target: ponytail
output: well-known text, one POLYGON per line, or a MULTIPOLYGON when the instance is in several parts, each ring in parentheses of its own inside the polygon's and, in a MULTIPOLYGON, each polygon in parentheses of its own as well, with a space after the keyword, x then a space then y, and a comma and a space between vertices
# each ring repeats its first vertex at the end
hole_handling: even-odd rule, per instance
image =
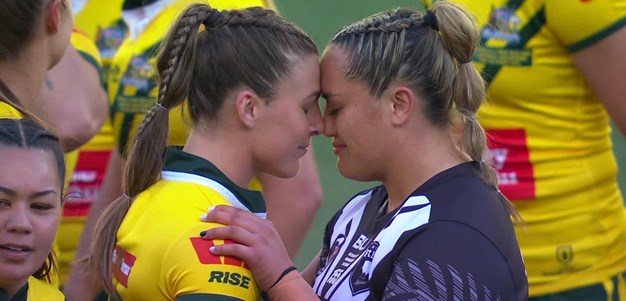
POLYGON ((219 17, 219 13, 206 4, 194 4, 187 8, 175 23, 161 46, 161 50, 157 56, 157 69, 159 77, 159 93, 156 105, 149 110, 139 126, 134 144, 127 160, 124 178, 126 193, 108 206, 98 220, 94 232, 95 237, 92 244, 88 261, 90 266, 95 269, 104 282, 106 291, 111 295, 120 298, 114 288, 111 271, 118 271, 121 264, 120 255, 113 263, 113 253, 117 240, 117 232, 135 197, 158 181, 168 140, 169 110, 183 103, 187 95, 193 72, 193 64, 195 60, 199 29, 202 23, 208 23, 219 17))
POLYGON ((452 98, 459 116, 462 129, 461 134, 461 148, 472 160, 480 162, 480 166, 485 183, 497 191, 503 203, 516 222, 521 223, 521 217, 514 207, 500 191, 498 187, 498 177, 497 172, 491 164, 491 158, 487 146, 487 138, 484 130, 477 120, 476 114, 486 97, 486 87, 483 79, 475 67, 471 64, 474 51, 479 42, 480 36, 477 26, 470 15, 458 5, 447 2, 439 2, 433 6, 433 13, 437 19, 442 43, 444 48, 454 59, 457 65, 457 73, 452 86, 452 98))

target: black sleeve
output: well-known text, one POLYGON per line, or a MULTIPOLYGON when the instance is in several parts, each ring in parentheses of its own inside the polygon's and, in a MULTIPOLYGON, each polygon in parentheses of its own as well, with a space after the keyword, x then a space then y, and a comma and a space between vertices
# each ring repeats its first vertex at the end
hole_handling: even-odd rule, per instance
POLYGON ((397 254, 391 266, 388 280, 382 295, 382 300, 388 301, 403 300, 518 300, 517 291, 510 268, 503 254, 484 236, 476 230, 460 223, 443 221, 432 223, 411 237, 397 254))

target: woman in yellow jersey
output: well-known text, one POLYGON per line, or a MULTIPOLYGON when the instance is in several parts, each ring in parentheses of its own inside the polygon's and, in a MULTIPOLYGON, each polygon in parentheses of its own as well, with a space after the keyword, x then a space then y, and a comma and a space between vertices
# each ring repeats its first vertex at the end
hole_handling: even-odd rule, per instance
MULTIPOLYGON (((109 96, 112 103, 113 133, 117 146, 111 156, 106 176, 85 224, 85 229, 91 229, 102 209, 121 194, 122 152, 126 149, 146 111, 156 102, 153 66, 154 46, 159 44, 179 5, 170 0, 128 1, 104 2, 89 0, 76 17, 78 27, 84 23, 95 32, 103 61, 104 74, 110 74, 109 96), (118 21, 114 21, 109 17, 99 25, 93 24, 101 15, 89 19, 85 14, 94 14, 100 11, 114 12, 110 5, 119 4, 118 21), (130 38, 119 40, 126 35, 126 30, 134 33, 130 38), (143 89, 136 87, 149 87, 153 88, 152 95, 143 89), (140 23, 136 15, 143 16, 140 23)), ((309 151, 301 161, 302 166, 297 176, 287 179, 283 179, 264 174, 253 181, 254 189, 262 185, 264 198, 267 202, 268 216, 275 224, 285 243, 292 258, 296 256, 322 200, 322 192, 313 153, 309 151), (293 199, 301 200, 294 204, 293 199)), ((99 282, 88 279, 82 271, 81 265, 77 264, 71 275, 71 279, 64 289, 69 300, 77 300, 90 299, 98 288, 88 289, 99 282)), ((188 135, 188 129, 180 113, 174 110, 170 124, 170 145, 183 145, 188 135)), ((255 6, 260 6, 274 9, 272 1, 256 0, 235 1, 223 0, 212 0, 211 6, 218 9, 234 9, 255 6)), ((83 231, 77 258, 85 256, 90 240, 91 230, 83 231)))
POLYGON ((479 120, 489 134, 492 160, 500 175, 500 190, 513 202, 525 221, 525 225, 516 230, 528 272, 531 301, 563 300, 626 300, 626 211, 617 181, 617 166, 611 143, 609 119, 613 119, 617 129, 626 135, 626 84, 626 0, 583 0, 571 1, 549 0, 453 0, 472 12, 480 26, 482 46, 472 59, 488 84, 487 104, 478 113, 479 120))
MULTIPOLYGON (((257 173, 264 172, 283 178, 294 177, 298 172, 300 158, 306 154, 312 136, 321 133, 323 125, 317 99, 319 95, 319 68, 317 51, 312 39, 291 23, 269 10, 258 8, 218 11, 205 4, 193 4, 186 9, 172 26, 156 62, 159 81, 157 104, 151 108, 139 127, 126 167, 126 195, 113 202, 99 219, 89 260, 104 280, 108 292, 120 296, 125 300, 260 300, 261 295, 245 263, 235 259, 212 256, 208 247, 225 242, 201 240, 197 233, 207 226, 197 219, 208 207, 219 204, 229 204, 265 216, 265 205, 260 192, 244 188, 257 173), (167 149, 169 112, 182 106, 190 121, 191 133, 182 150, 174 148, 167 149)), ((139 85, 138 89, 151 90, 139 85)))
POLYGON ((5 301, 47 300, 54 301, 64 300, 63 294, 55 287, 49 283, 51 274, 56 267, 52 250, 52 246, 60 220, 63 198, 63 182, 65 170, 63 152, 56 137, 43 129, 33 121, 26 119, 16 119, 0 118, 0 182, 0 300, 5 301))

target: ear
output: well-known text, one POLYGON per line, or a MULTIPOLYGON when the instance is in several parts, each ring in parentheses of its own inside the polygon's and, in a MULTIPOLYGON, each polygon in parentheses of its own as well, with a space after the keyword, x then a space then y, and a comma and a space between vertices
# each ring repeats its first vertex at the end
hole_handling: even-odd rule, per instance
POLYGON ((397 86, 392 89, 390 97, 391 103, 391 121, 393 126, 400 126, 404 124, 408 121, 410 117, 413 112, 414 106, 417 100, 415 93, 409 88, 405 86, 397 86))
POLYGON ((59 31, 61 19, 62 1, 63 0, 51 0, 48 4, 45 10, 45 22, 48 33, 55 33, 59 31))
POLYGON ((262 100, 253 92, 249 90, 241 90, 236 96, 235 104, 238 118, 244 127, 248 128, 252 128, 256 125, 256 120, 258 117, 258 107, 262 100))

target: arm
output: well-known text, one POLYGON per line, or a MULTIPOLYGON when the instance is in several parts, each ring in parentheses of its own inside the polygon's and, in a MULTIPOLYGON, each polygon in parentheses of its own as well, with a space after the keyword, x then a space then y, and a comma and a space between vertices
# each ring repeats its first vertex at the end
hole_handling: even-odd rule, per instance
POLYGON ((314 257, 311 261, 301 273, 301 277, 311 286, 313 285, 315 278, 315 274, 319 263, 319 259, 321 254, 321 249, 314 257))
POLYGON ((314 218, 323 199, 323 194, 313 153, 312 147, 301 160, 301 166, 299 172, 295 177, 287 179, 282 179, 264 174, 258 176, 263 186, 263 195, 267 203, 268 219, 272 221, 282 240, 288 252, 290 258, 294 259, 297 255, 300 248, 313 222, 314 218))
POLYGON ((46 78, 40 100, 37 105, 27 109, 47 122, 58 136, 65 151, 71 151, 88 142, 99 130, 105 121, 108 108, 106 96, 101 84, 99 70, 91 63, 86 60, 72 47, 68 47, 61 61, 47 73, 46 78))
POLYGON ((572 58, 575 64, 580 70, 585 77, 596 94, 603 103, 607 111, 623 135, 626 135, 626 86, 623 81, 626 77, 626 26, 597 42, 572 54, 572 58))
POLYGON ((73 265, 67 281, 63 291, 69 301, 93 300, 98 293, 103 290, 103 286, 100 280, 95 276, 86 271, 86 263, 81 260, 88 255, 92 235, 97 219, 104 209, 114 200, 122 194, 121 176, 122 174, 123 160, 117 151, 113 149, 107 168, 107 172, 99 193, 93 202, 86 220, 76 255, 78 262, 73 265))

